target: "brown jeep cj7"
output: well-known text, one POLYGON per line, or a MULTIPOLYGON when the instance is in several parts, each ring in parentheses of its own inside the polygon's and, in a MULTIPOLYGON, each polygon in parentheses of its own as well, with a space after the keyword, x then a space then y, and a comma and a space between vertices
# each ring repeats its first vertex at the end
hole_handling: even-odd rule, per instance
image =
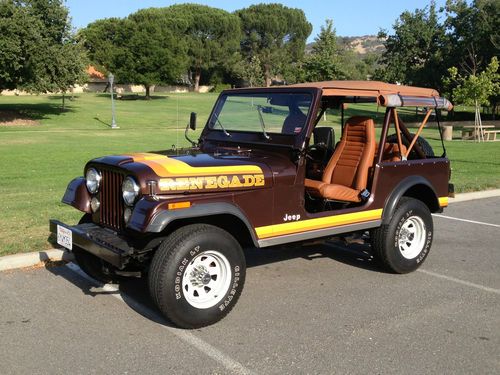
MULTIPOLYGON (((251 246, 259 248, 332 236, 344 233, 368 231, 373 255, 389 271, 399 273, 411 272, 420 266, 429 253, 433 236, 432 212, 440 212, 448 204, 450 165, 445 153, 437 158, 428 142, 420 135, 430 116, 438 120, 440 109, 451 110, 451 103, 431 89, 395 85, 371 81, 331 81, 278 87, 228 90, 221 93, 198 141, 189 149, 107 156, 91 160, 84 169, 84 176, 71 180, 62 201, 85 213, 78 225, 71 226, 52 219, 49 225, 59 244, 72 251, 79 266, 89 275, 103 282, 109 282, 119 277, 147 275, 151 297, 164 315, 180 327, 193 328, 211 324, 223 318, 235 304, 242 291, 245 279, 245 260, 242 248, 251 246), (352 103, 375 103, 386 108, 378 138, 373 117, 353 116, 344 120, 344 109, 352 103), (414 134, 410 133, 397 112, 408 106, 425 108, 422 122, 414 134), (327 110, 341 110, 341 137, 336 145, 333 127, 316 127, 327 110), (393 125, 395 133, 387 135, 393 125)), ((196 129, 196 114, 192 113, 189 128, 196 129)))

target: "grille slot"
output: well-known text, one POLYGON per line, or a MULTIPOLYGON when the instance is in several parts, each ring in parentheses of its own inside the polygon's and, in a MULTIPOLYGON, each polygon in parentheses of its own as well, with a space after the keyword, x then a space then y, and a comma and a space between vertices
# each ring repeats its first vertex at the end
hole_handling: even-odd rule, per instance
POLYGON ((117 230, 121 230, 124 226, 123 218, 124 204, 121 192, 121 188, 124 177, 122 174, 107 170, 101 170, 102 178, 101 182, 100 217, 100 224, 107 227, 117 230))

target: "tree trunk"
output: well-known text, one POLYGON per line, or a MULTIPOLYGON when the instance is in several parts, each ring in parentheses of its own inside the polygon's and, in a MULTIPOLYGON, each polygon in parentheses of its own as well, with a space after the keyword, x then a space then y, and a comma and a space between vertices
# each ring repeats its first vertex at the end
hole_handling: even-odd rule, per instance
POLYGON ((201 76, 201 70, 200 68, 196 68, 195 72, 194 83, 194 90, 195 92, 199 92, 199 84, 201 76))
POLYGON ((271 78, 270 67, 267 63, 264 67, 264 69, 265 83, 266 87, 270 87, 272 82, 271 78))
POLYGON ((483 131, 481 115, 481 111, 480 106, 477 100, 475 102, 475 138, 476 138, 478 142, 484 141, 484 135, 483 131))
POLYGON ((63 92, 62 95, 62 111, 65 111, 65 92, 63 92))
POLYGON ((146 92, 145 97, 146 100, 150 100, 151 99, 150 94, 150 90, 151 86, 149 85, 145 85, 146 92))

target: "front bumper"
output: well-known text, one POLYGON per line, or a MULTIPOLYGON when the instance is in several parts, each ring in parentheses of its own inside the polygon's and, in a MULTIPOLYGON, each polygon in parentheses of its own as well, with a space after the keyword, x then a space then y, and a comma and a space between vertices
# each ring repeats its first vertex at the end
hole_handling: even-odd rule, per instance
POLYGON ((72 232, 72 241, 73 245, 86 251, 111 264, 120 269, 124 268, 134 250, 125 239, 117 235, 117 233, 109 229, 103 228, 93 223, 86 223, 73 226, 68 225, 56 220, 50 220, 50 232, 57 235, 57 227, 62 226, 72 232))

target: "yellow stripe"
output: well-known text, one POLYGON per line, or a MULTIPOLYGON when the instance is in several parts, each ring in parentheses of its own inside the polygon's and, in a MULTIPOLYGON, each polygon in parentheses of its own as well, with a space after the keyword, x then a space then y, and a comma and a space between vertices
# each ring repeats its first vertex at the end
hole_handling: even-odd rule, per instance
POLYGON ((439 206, 442 207, 447 207, 449 203, 449 201, 448 197, 440 197, 438 198, 439 206))
POLYGON ((344 225, 351 224, 380 219, 382 216, 382 209, 376 209, 367 211, 331 216, 312 219, 259 227, 256 228, 256 232, 259 239, 289 234, 298 233, 311 230, 315 230, 344 225))
POLYGON ((185 177, 207 175, 249 174, 263 174, 262 170, 260 167, 253 165, 218 166, 206 167, 193 167, 182 161, 162 155, 147 153, 139 153, 127 155, 133 158, 134 162, 142 163, 152 168, 159 177, 170 177, 174 176, 179 177, 185 177))

